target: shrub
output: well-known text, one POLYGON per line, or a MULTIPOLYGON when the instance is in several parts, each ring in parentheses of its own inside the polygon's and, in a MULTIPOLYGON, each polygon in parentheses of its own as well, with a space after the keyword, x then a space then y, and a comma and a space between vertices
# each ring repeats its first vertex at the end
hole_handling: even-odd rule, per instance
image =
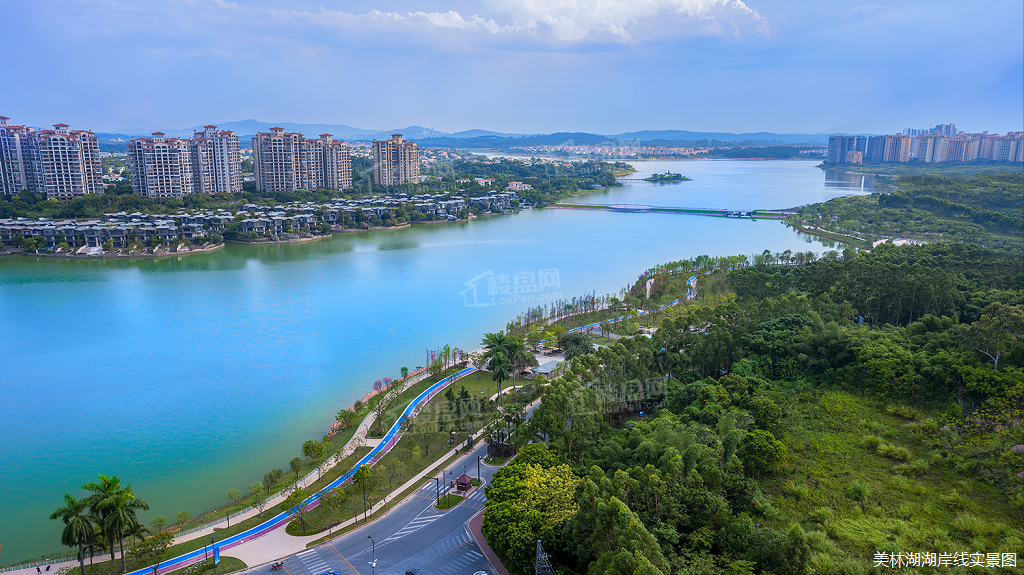
POLYGON ((912 457, 909 449, 882 443, 877 448, 877 452, 882 456, 901 461, 907 461, 912 457))
POLYGON ((760 490, 756 490, 752 498, 752 502, 756 510, 764 516, 769 517, 776 515, 777 511, 774 507, 769 499, 760 490))
POLYGON ((812 511, 811 518, 820 524, 823 524, 832 519, 834 515, 834 510, 828 507, 820 507, 813 512, 812 511))
POLYGON ((889 414, 903 419, 915 421, 920 418, 921 413, 912 407, 891 405, 886 408, 886 412, 889 414))
POLYGON ((846 492, 847 497, 859 502, 864 503, 871 494, 871 488, 867 483, 861 482, 853 482, 847 487, 846 492))
POLYGON ((801 486, 795 485, 792 481, 786 480, 782 487, 782 491, 787 495, 791 496, 798 500, 805 499, 810 496, 810 490, 805 486, 801 486))
POLYGON ((876 435, 872 434, 864 435, 863 442, 864 446, 869 449, 873 450, 877 449, 882 442, 882 439, 876 435))

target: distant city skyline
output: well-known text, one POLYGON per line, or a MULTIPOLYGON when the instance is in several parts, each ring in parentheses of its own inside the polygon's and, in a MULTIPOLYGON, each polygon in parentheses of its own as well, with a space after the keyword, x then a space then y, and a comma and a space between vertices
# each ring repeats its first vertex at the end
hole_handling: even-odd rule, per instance
POLYGON ((546 2, 436 0, 429 2, 406 0, 243 0, 141 1, 42 0, 0 3, 5 39, 20 55, 6 62, 4 77, 17 87, 4 92, 0 113, 41 128, 60 122, 104 132, 148 133, 247 119, 347 125, 383 131, 418 125, 450 133, 473 129, 515 133, 587 132, 606 135, 641 130, 801 133, 894 133, 907 127, 952 122, 965 132, 1024 130, 1024 30, 1024 6, 1018 1, 911 1, 855 6, 836 0, 808 4, 771 0, 654 0, 633 3, 608 0, 553 0, 546 2), (75 86, 75 90, 53 89, 57 83, 75 86))

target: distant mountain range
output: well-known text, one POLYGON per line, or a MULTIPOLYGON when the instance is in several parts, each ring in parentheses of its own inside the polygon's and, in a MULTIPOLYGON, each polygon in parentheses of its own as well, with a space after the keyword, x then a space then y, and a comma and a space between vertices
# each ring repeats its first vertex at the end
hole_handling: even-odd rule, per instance
MULTIPOLYGON (((281 127, 287 132, 301 132, 308 138, 315 138, 324 133, 332 134, 336 139, 352 141, 369 141, 375 139, 389 139, 391 134, 400 133, 405 139, 426 145, 468 148, 487 148, 502 149, 514 146, 561 145, 619 145, 644 142, 650 145, 682 145, 715 141, 717 143, 742 142, 754 145, 825 144, 828 140, 828 134, 782 134, 765 132, 747 133, 712 132, 694 132, 683 130, 647 130, 614 134, 573 133, 527 134, 506 133, 477 129, 448 133, 414 125, 385 131, 365 129, 339 124, 303 124, 287 122, 270 123, 250 119, 216 124, 219 129, 235 131, 248 146, 248 140, 258 132, 268 132, 273 127, 281 127)), ((103 147, 111 149, 123 148, 117 141, 150 135, 147 133, 97 133, 103 147)), ((202 125, 187 129, 163 130, 170 137, 190 137, 194 131, 202 131, 202 125)))

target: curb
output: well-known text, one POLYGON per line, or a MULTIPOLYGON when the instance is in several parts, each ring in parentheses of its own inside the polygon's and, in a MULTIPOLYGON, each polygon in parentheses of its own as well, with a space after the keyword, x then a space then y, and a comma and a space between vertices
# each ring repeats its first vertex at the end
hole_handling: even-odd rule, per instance
POLYGON ((466 522, 465 527, 483 553, 489 564, 496 575, 509 575, 508 571, 501 562, 494 551, 490 548, 482 534, 481 528, 482 524, 484 511, 481 511, 466 522))

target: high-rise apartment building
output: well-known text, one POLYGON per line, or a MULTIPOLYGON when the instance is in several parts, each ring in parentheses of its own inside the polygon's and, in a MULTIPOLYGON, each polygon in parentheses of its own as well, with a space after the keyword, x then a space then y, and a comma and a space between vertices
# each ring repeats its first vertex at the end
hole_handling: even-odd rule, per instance
POLYGON ((157 199, 180 198, 191 193, 236 193, 242 191, 241 165, 237 134, 230 131, 217 131, 215 126, 206 126, 203 132, 195 132, 193 138, 167 138, 164 133, 154 132, 151 138, 134 138, 129 144, 129 158, 133 190, 141 196, 157 199))
POLYGON ((930 132, 947 136, 947 137, 951 137, 957 134, 956 128, 954 124, 951 123, 947 124, 940 124, 931 129, 930 132))
POLYGON ((133 192, 144 197, 160 200, 182 197, 195 192, 195 175, 192 146, 188 139, 166 138, 163 132, 154 132, 151 138, 133 138, 129 145, 129 161, 133 192))
POLYGON ((401 134, 393 134, 391 140, 374 140, 373 144, 374 164, 374 177, 377 184, 388 186, 394 186, 406 183, 419 183, 419 169, 418 148, 417 144, 404 141, 401 134))
POLYGON ((103 185, 98 140, 93 132, 82 130, 70 130, 67 124, 55 124, 53 130, 36 130, 23 126, 11 126, 8 117, 0 117, 0 189, 7 193, 16 193, 24 190, 44 194, 49 199, 69 200, 92 193, 102 193, 103 185))
POLYGON ((30 190, 29 179, 29 169, 26 163, 29 155, 29 148, 28 135, 34 130, 24 126, 11 126, 8 117, 0 116, 0 193, 9 194, 15 194, 25 190, 30 190))
POLYGON ((961 134, 948 139, 947 148, 947 161, 969 161, 977 159, 979 151, 981 138, 970 134, 961 134))
POLYGON ((930 163, 937 163, 946 161, 948 137, 940 134, 926 134, 915 138, 913 153, 914 158, 923 162, 930 163))
POLYGON ((831 135, 829 140, 826 158, 829 163, 834 164, 841 164, 848 163, 847 158, 849 152, 866 152, 867 138, 863 136, 831 135))
POLYGON ((866 151, 864 155, 865 160, 880 162, 905 162, 909 161, 911 149, 912 137, 908 135, 898 134, 893 135, 885 135, 873 136, 868 139, 866 151))
POLYGON ((302 133, 285 133, 283 129, 275 127, 268 133, 258 133, 253 140, 253 153, 257 189, 265 191, 292 191, 305 189, 310 190, 325 188, 341 190, 351 187, 351 163, 348 145, 344 142, 334 141, 330 134, 321 134, 319 139, 304 139, 302 133))
POLYGON ((215 193, 238 193, 242 191, 241 160, 239 148, 239 137, 235 132, 226 130, 218 131, 214 125, 206 125, 203 132, 195 132, 191 142, 195 149, 203 148, 203 169, 197 173, 203 174, 201 189, 197 179, 196 192, 215 193))

